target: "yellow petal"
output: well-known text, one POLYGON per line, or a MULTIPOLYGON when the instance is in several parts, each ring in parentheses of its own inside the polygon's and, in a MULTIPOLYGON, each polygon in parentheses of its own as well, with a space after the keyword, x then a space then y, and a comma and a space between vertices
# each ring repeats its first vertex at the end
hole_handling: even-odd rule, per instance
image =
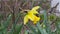
POLYGON ((40 19, 40 17, 34 16, 34 21, 39 21, 40 19))
POLYGON ((33 23, 36 24, 40 19, 40 17, 35 16, 34 19, 33 23))
POLYGON ((36 24, 38 20, 39 22, 40 18, 41 17, 38 17, 32 14, 31 14, 27 16, 29 17, 28 18, 32 21, 33 21, 34 24, 36 24))
POLYGON ((37 14, 38 14, 38 11, 34 10, 32 10, 28 13, 37 14))
POLYGON ((27 14, 24 18, 24 26, 28 21, 28 17, 27 14))
POLYGON ((36 10, 40 8, 40 6, 36 6, 32 8, 32 10, 36 10))
POLYGON ((33 14, 29 14, 28 17, 31 21, 34 21, 34 15, 33 14))
POLYGON ((37 6, 35 7, 33 7, 32 10, 28 11, 28 13, 34 14, 38 14, 38 11, 35 11, 41 7, 37 6))

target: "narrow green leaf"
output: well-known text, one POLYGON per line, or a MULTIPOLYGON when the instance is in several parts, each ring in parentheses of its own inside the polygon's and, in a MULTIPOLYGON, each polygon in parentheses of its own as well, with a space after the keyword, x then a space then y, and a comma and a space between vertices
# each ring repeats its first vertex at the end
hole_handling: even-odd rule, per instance
POLYGON ((3 22, 4 28, 4 29, 8 27, 9 24, 12 17, 12 14, 10 14, 5 22, 3 22))
POLYGON ((47 12, 48 11, 44 10, 44 21, 43 22, 46 26, 46 28, 45 28, 48 33, 51 34, 51 32, 50 29, 51 31, 50 24, 48 23, 48 19, 47 16, 48 18, 47 12))
POLYGON ((16 25, 16 29, 15 27, 16 32, 14 32, 14 34, 18 34, 21 33, 21 30, 23 26, 23 24, 20 24, 16 25))
POLYGON ((11 34, 20 34, 18 33, 22 30, 20 29, 24 26, 22 24, 17 27, 17 29, 15 29, 17 25, 17 23, 21 15, 21 13, 18 13, 17 16, 16 20, 15 18, 15 23, 13 25, 11 32, 11 34), (18 31, 18 29, 19 29, 19 30, 18 31))
POLYGON ((29 34, 28 30, 25 30, 25 34, 29 34))
POLYGON ((7 20, 2 23, 1 26, 0 30, 3 34, 8 32, 6 31, 8 30, 6 30, 12 17, 12 14, 10 14, 7 18, 7 20))
POLYGON ((37 27, 39 31, 40 32, 42 33, 40 34, 48 34, 45 29, 43 29, 40 25, 40 23, 37 23, 37 27))
POLYGON ((33 34, 37 34, 36 30, 33 26, 28 23, 29 24, 27 24, 30 29, 32 30, 33 34))

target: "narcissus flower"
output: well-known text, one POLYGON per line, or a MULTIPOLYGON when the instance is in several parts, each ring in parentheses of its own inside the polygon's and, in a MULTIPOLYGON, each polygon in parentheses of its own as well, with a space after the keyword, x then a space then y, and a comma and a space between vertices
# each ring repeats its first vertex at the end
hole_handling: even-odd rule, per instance
POLYGON ((40 19, 40 17, 38 17, 34 14, 40 14, 37 12, 37 8, 38 9, 41 7, 37 6, 35 7, 34 7, 30 10, 28 11, 24 18, 24 24, 26 24, 29 20, 33 21, 33 24, 36 24, 40 19))

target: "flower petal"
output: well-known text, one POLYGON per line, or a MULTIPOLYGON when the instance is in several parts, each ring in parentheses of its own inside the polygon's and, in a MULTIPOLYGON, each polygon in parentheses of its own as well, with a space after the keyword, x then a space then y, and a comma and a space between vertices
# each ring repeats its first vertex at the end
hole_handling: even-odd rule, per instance
POLYGON ((34 24, 36 24, 38 20, 39 22, 40 19, 41 18, 36 16, 32 14, 27 16, 29 17, 28 18, 32 21, 33 21, 34 24))
POLYGON ((40 8, 40 6, 36 6, 32 8, 32 10, 36 10, 40 8))
POLYGON ((34 16, 34 20, 33 23, 36 24, 40 19, 40 17, 34 16))
POLYGON ((28 21, 28 17, 27 14, 24 18, 24 23, 25 25, 28 21))
POLYGON ((37 14, 38 14, 38 11, 34 10, 32 10, 28 13, 37 14))
POLYGON ((33 7, 32 10, 29 11, 29 13, 36 14, 38 14, 37 8, 38 9, 41 7, 37 6, 35 7, 33 7))
POLYGON ((34 15, 33 14, 29 14, 28 17, 31 21, 34 21, 34 15))

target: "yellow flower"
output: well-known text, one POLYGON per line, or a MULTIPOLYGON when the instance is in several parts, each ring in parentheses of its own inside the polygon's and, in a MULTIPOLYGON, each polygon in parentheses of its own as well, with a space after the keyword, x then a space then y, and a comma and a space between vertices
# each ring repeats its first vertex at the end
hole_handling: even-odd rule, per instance
POLYGON ((32 10, 29 10, 27 14, 28 15, 25 15, 24 19, 24 23, 25 25, 28 21, 29 20, 33 21, 33 25, 34 24, 38 23, 36 22, 40 20, 40 17, 38 17, 34 14, 38 14, 37 9, 40 7, 38 6, 34 7, 33 6, 32 10))

